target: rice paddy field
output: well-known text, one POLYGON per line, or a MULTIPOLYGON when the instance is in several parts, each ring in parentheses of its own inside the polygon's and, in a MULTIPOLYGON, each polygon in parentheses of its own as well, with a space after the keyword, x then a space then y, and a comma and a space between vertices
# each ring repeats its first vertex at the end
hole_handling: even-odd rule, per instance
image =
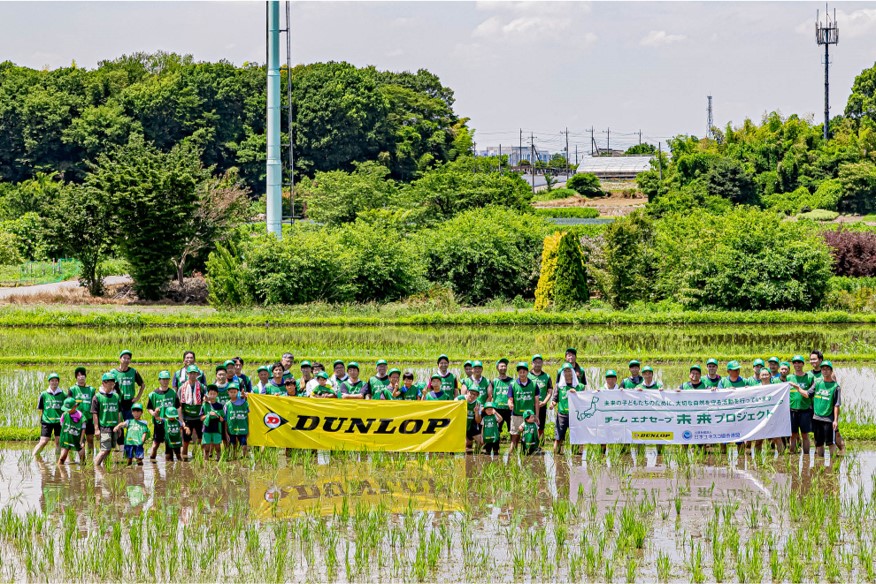
POLYGON ((818 347, 833 361, 844 392, 840 427, 849 440, 847 455, 826 460, 812 456, 709 449, 597 447, 555 456, 549 447, 542 455, 520 458, 503 447, 501 455, 409 455, 265 450, 246 460, 163 462, 128 468, 115 461, 102 470, 89 465, 55 466, 50 447, 40 462, 30 456, 31 443, 6 442, 0 448, 0 580, 55 581, 240 581, 257 582, 488 581, 741 582, 876 581, 876 488, 876 411, 876 325, 858 324, 501 326, 313 325, 290 326, 66 327, 0 327, 0 429, 37 430, 36 401, 50 371, 61 373, 63 388, 72 384, 75 365, 86 364, 92 386, 127 347, 151 390, 161 369, 179 369, 184 349, 193 349, 203 369, 235 355, 243 356, 248 374, 290 350, 298 361, 358 360, 366 377, 379 357, 425 378, 439 353, 448 353, 455 371, 466 358, 482 359, 490 376, 495 359, 527 360, 535 353, 543 354, 553 374, 567 346, 574 346, 590 379, 600 378, 607 368, 622 370, 633 356, 654 366, 658 378, 671 387, 684 380, 690 362, 741 359, 749 375, 751 359, 776 355, 783 359, 818 347))

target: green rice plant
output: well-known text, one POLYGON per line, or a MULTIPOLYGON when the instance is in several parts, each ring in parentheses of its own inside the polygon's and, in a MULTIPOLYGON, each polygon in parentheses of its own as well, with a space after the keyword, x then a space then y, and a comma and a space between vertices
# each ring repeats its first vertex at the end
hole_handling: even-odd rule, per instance
POLYGON ((692 581, 700 584, 705 581, 705 574, 703 568, 703 558, 702 547, 691 539, 690 542, 690 552, 688 558, 688 566, 692 581))
POLYGON ((634 556, 627 557, 626 570, 626 583, 633 583, 636 581, 636 577, 638 569, 638 562, 634 556))
POLYGON ((658 554, 656 561, 658 580, 661 582, 668 582, 671 576, 671 559, 669 555, 661 551, 658 554))

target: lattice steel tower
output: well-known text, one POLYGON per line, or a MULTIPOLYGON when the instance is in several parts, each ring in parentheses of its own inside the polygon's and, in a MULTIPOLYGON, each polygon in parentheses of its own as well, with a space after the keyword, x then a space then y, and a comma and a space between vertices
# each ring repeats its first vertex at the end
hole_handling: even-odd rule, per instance
POLYGON ((836 13, 834 8, 834 14, 832 19, 826 5, 825 10, 825 19, 823 23, 819 21, 820 16, 817 10, 816 25, 816 39, 819 46, 824 46, 824 126, 823 137, 826 142, 829 138, 829 117, 830 113, 829 100, 829 46, 838 44, 838 27, 836 21, 836 13))
POLYGON ((713 132, 714 122, 713 118, 712 97, 713 96, 709 95, 707 97, 708 102, 707 109, 707 131, 706 138, 714 138, 713 132))

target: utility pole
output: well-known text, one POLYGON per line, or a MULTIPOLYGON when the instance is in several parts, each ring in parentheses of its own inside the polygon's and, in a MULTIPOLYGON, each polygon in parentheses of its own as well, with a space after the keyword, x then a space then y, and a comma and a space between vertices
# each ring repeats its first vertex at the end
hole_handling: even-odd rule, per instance
POLYGON ((291 46, 291 1, 287 0, 285 4, 286 30, 285 28, 286 40, 287 91, 287 106, 289 150, 288 163, 290 199, 291 206, 290 215, 290 224, 294 224, 295 219, 294 168, 293 122, 292 85, 291 46))
POLYGON ((281 113, 280 68, 280 11, 279 0, 268 0, 267 5, 267 97, 266 128, 266 223, 267 231, 275 235, 278 239, 282 237, 282 161, 280 143, 281 113))
POLYGON ((594 136, 594 128, 592 125, 590 130, 591 144, 591 157, 594 156, 595 139, 594 136))
POLYGON ((641 128, 638 132, 639 145, 643 144, 642 143, 642 133, 641 128))
POLYGON ((499 156, 498 164, 499 166, 500 174, 503 174, 502 155, 502 146, 500 142, 498 150, 499 156))
POLYGON ((658 160, 659 178, 662 184, 663 177, 662 164, 662 142, 658 142, 658 160))
POLYGON ((522 128, 520 129, 519 138, 518 160, 518 165, 519 167, 522 160, 522 128))
POLYGON ((607 134, 607 150, 609 153, 609 155, 611 151, 610 144, 610 128, 608 128, 606 132, 607 134))
POLYGON ((819 14, 817 10, 816 27, 816 39, 819 46, 824 46, 824 118, 823 137, 826 142, 829 138, 829 117, 830 113, 829 100, 829 46, 838 44, 838 28, 836 20, 836 13, 835 8, 832 21, 826 5, 825 10, 825 19, 824 23, 819 22, 819 14))
POLYGON ((578 152, 578 146, 576 143, 575 148, 575 153, 576 167, 577 167, 579 163, 578 152))
POLYGON ((566 175, 568 179, 569 173, 569 136, 568 127, 566 127, 565 132, 566 141, 565 144, 565 157, 566 175))
POLYGON ((531 146, 530 154, 531 186, 533 194, 535 193, 535 167, 536 153, 534 143, 534 136, 531 132, 531 141, 530 148, 531 146))
POLYGON ((712 100, 712 96, 708 94, 707 98, 708 102, 707 107, 707 130, 706 137, 710 139, 714 137, 713 132, 714 123, 713 118, 712 100))

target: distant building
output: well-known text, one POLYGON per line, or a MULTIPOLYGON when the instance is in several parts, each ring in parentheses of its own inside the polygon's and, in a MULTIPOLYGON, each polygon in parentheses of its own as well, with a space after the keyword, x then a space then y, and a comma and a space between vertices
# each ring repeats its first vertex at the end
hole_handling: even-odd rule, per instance
POLYGON ((639 174, 651 169, 651 161, 655 156, 607 156, 603 157, 585 157, 579 161, 576 173, 586 173, 593 174, 601 179, 634 179, 639 174))
MULTIPOLYGON (((521 147, 517 146, 503 146, 501 148, 501 155, 508 156, 508 162, 510 166, 519 166, 522 159, 532 164, 532 148, 528 146, 521 147)), ((476 151, 476 156, 496 156, 500 155, 500 146, 489 146, 484 149, 476 151)), ((536 148, 535 152, 537 160, 548 163, 553 155, 549 151, 536 148)))

